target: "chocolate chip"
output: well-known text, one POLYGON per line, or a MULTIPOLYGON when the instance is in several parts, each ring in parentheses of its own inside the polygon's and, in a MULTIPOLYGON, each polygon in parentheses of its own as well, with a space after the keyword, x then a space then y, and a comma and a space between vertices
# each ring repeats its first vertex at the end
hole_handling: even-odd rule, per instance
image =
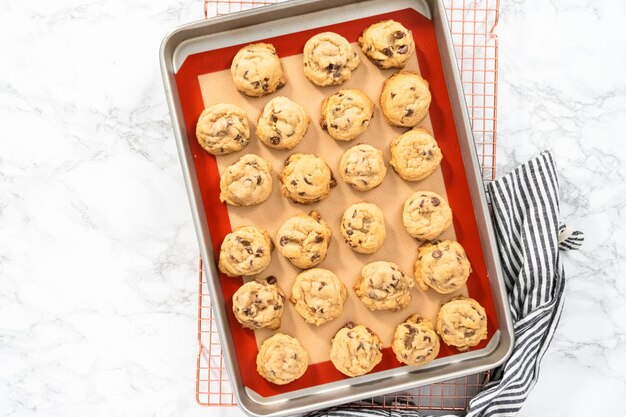
POLYGON ((277 86, 277 88, 281 88, 285 86, 285 83, 282 81, 281 80, 277 86))
POLYGON ((432 205, 436 207, 436 206, 440 205, 440 200, 436 197, 432 197, 431 201, 432 205))
POLYGON ((475 335, 475 331, 471 330, 469 331, 465 331, 464 333, 464 337, 469 338, 469 337, 473 337, 475 335))
POLYGON ((277 145, 279 144, 281 140, 280 137, 276 136, 274 136, 269 139, 269 140, 272 145, 277 145))
POLYGON ((353 332, 348 332, 347 334, 348 338, 352 338, 350 339, 354 338, 353 336, 353 332))
POLYGON ((406 117, 410 117, 414 114, 414 110, 409 108, 408 108, 405 115, 406 117))
POLYGON ((341 110, 341 109, 339 106, 335 107, 334 111, 335 110, 337 112, 341 110))
POLYGON ((259 185, 261 184, 262 180, 261 176, 256 176, 256 184, 259 185))
POLYGON ((276 284, 277 280, 275 276, 268 276, 266 279, 267 283, 270 284, 276 284))
POLYGON ((318 254, 313 254, 310 259, 312 260, 310 261, 315 261, 319 259, 320 257, 320 255, 318 254))
POLYGON ((323 130, 327 130, 327 126, 328 127, 326 122, 325 120, 321 122, 321 127, 323 130))
POLYGON ((336 129, 338 128, 338 125, 334 124, 331 124, 331 128, 336 129))
POLYGON ((393 52, 391 48, 389 47, 382 49, 383 54, 389 57, 393 56, 393 52))
POLYGON ((397 31, 393 33, 393 37, 396 39, 403 39, 401 38, 405 37, 405 33, 401 31, 397 31))
POLYGON ((272 115, 271 117, 271 121, 274 123, 275 123, 279 120, 278 119, 276 116, 272 115))
POLYGON ((251 247, 250 246, 246 246, 246 252, 251 255, 253 254, 253 251, 251 247))
POLYGON ((318 234, 317 234, 315 238, 315 242, 317 243, 321 243, 323 240, 323 239, 322 235, 318 234))
POLYGON ((243 78, 247 80, 247 78, 248 80, 247 75, 249 71, 247 70, 246 70, 243 75, 243 78))
POLYGON ((264 91, 268 91, 269 87, 269 86, 267 82, 264 82, 262 88, 264 91))
POLYGON ((358 350, 362 350, 364 349, 364 345, 363 342, 359 342, 359 343, 356 349, 358 352, 358 350))
POLYGON ((424 200, 421 200, 419 206, 419 208, 423 208, 424 204, 424 200))
POLYGON ((340 78, 341 76, 340 72, 336 72, 338 71, 332 73, 334 79, 335 78, 340 78))
POLYGON ((355 324, 352 322, 348 322, 343 326, 349 329, 351 329, 355 327, 355 324))
POLYGON ((305 192, 298 192, 299 197, 300 196, 304 196, 305 194, 305 192))
POLYGON ((417 333, 417 331, 414 327, 410 326, 409 325, 408 330, 409 335, 416 335, 417 333))
POLYGON ((406 54, 408 51, 408 46, 406 45, 401 45, 397 50, 399 54, 406 54))
POLYGON ((395 99, 396 94, 392 92, 391 95, 392 100, 394 97, 395 99))
POLYGON ((295 180, 291 180, 290 184, 293 186, 296 186, 297 185, 297 181, 295 180))
POLYGON ((443 253, 439 250, 436 250, 432 252, 432 257, 436 259, 441 258, 442 254, 443 253))
POLYGON ((259 87, 260 86, 260 82, 256 81, 252 83, 252 84, 255 89, 259 87))
POLYGON ((279 241, 281 246, 285 246, 291 240, 288 237, 284 236, 282 236, 279 241))
POLYGON ((281 309, 282 307, 282 306, 277 304, 277 305, 274 306, 274 310, 276 311, 281 309))
POLYGON ((250 246, 250 242, 248 240, 242 239, 238 239, 242 246, 243 245, 244 247, 248 247, 250 246))
POLYGON ((412 344, 414 339, 414 336, 406 336, 404 340, 404 344, 406 349, 410 349, 412 348, 412 344))
POLYGON ((325 282, 321 282, 320 281, 318 290, 321 291, 326 284, 325 282))
POLYGON ((352 229, 347 229, 346 232, 347 235, 351 236, 354 232, 352 229))
POLYGON ((304 178, 304 182, 309 185, 313 185, 313 183, 305 176, 304 178))
POLYGON ((431 342, 431 338, 428 336, 424 336, 423 340, 427 342, 431 342))
POLYGON ((248 316, 251 315, 251 309, 249 308, 244 308, 242 311, 244 314, 248 316))

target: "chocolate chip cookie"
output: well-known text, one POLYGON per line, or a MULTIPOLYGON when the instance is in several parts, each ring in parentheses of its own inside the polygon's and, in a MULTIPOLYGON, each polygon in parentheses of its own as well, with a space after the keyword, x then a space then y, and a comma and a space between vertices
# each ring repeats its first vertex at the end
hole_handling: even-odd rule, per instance
POLYGON ((252 97, 259 97, 271 93, 284 86, 286 82, 280 61, 273 45, 265 43, 257 43, 248 45, 240 49, 234 57, 231 67, 231 74, 235 85, 238 91, 252 97))
POLYGON ((246 154, 235 163, 227 167, 220 179, 220 201, 235 206, 246 206, 258 204, 264 201, 270 196, 272 189, 272 178, 271 174, 272 168, 269 162, 257 155, 253 154, 246 154))
POLYGON ((436 331, 447 345, 454 346, 460 351, 465 351, 478 344, 483 340, 487 338, 487 318, 485 310, 477 301, 471 298, 461 297, 457 297, 442 306, 438 314, 436 326, 436 331))
POLYGON ((345 286, 334 273, 326 269, 318 268, 313 268, 300 273, 296 278, 292 288, 292 293, 290 299, 296 310, 308 324, 320 325, 341 316, 347 296, 347 291, 345 286))
POLYGON ((465 252, 462 246, 458 242, 450 240, 447 240, 436 243, 427 243, 418 248, 418 259, 415 264, 415 269, 414 269, 416 282, 420 288, 426 291, 429 287, 442 294, 446 294, 451 293, 461 288, 466 282, 471 272, 471 267, 465 252))
POLYGON ((245 283, 235 292, 232 298, 234 314, 237 320, 243 327, 255 330, 263 328, 276 329, 280 327, 285 298, 284 294, 277 284, 277 279, 272 276, 265 279, 259 279, 245 283))
POLYGON ((340 163, 340 174, 343 180, 347 183, 354 189, 360 191, 365 191, 370 190, 380 185, 386 175, 387 169, 383 157, 383 152, 370 145, 364 144, 360 144, 347 149, 342 156, 340 163))
POLYGON ((321 127, 327 131, 331 137, 337 140, 344 141, 349 141, 355 139, 367 129, 373 116, 374 104, 364 93, 356 89, 343 89, 331 96, 324 99, 321 106, 321 127))
POLYGON ((242 226, 227 235, 222 243, 219 256, 219 262, 218 266, 220 271, 230 276, 242 276, 253 275, 261 272, 269 265, 273 248, 273 244, 266 230, 255 226, 242 226))
POLYGON ((394 126, 403 127, 414 127, 427 116, 431 98, 428 82, 422 78, 419 74, 409 71, 400 71, 388 78, 384 83, 380 99, 380 103, 383 114, 388 123, 394 126))
POLYGON ((345 375, 353 377, 363 375, 371 371, 382 359, 382 345, 378 336, 365 326, 348 323, 336 333, 331 341, 330 360, 337 369, 345 375))
POLYGON ((433 173, 439 165, 442 159, 442 153, 436 141, 426 130, 418 128, 414 128, 397 137, 390 145, 391 156, 390 163, 396 172, 404 179, 408 181, 417 181, 425 179, 433 173))
POLYGON ((394 333, 392 344, 392 349, 396 355, 397 360, 402 363, 413 366, 421 366, 430 362, 436 358, 440 349, 440 341, 438 336, 434 329, 433 324, 428 320, 416 314, 408 318, 405 322, 398 325, 394 333))
POLYGON ((330 189, 336 185, 336 181, 333 177, 330 169, 324 160, 312 154, 292 154, 285 162, 283 170, 280 175, 281 187, 283 195, 294 202, 302 204, 310 204, 318 202, 324 199, 328 196, 330 189))
POLYGON ((414 50, 415 45, 410 31, 401 24, 393 20, 387 20, 372 25, 367 28, 357 40, 362 50, 370 59, 375 64, 380 68, 384 69, 393 68, 403 68, 407 60, 414 50))
POLYGON ((374 253, 383 245, 386 235, 386 230, 382 211, 375 204, 362 202, 354 204, 345 210, 341 222, 340 229, 345 241, 355 252, 367 254, 374 253))
POLYGON ((210 106, 203 111, 198 120, 196 128, 196 135, 199 145, 208 152, 214 155, 223 155, 235 152, 241 150, 248 144, 250 133, 248 120, 246 112, 236 105, 227 103, 221 103, 210 106))
POLYGON ((360 58, 346 39, 338 34, 330 32, 324 32, 314 36, 307 41, 304 47, 303 58, 304 74, 310 81, 319 86, 338 85, 350 79, 352 72, 360 65, 360 58))
POLYGON ((309 358, 307 353, 297 339, 288 335, 280 333, 276 333, 264 341, 259 350, 256 360, 257 370, 260 375, 267 380, 275 384, 282 385, 287 384, 299 378, 306 372, 309 362, 309 358))
POLYGON ((317 211, 312 211, 308 214, 302 214, 291 218, 284 222, 277 232, 276 239, 279 252, 289 260, 294 265, 299 268, 304 269, 311 268, 319 264, 325 259, 330 242, 331 230, 317 211))
POLYGON ((373 311, 380 310, 399 310, 407 307, 411 299, 410 289, 414 287, 414 282, 412 278, 405 275, 395 263, 383 261, 377 261, 365 265, 362 269, 361 274, 354 287, 355 293, 365 305, 369 309, 373 311))
POLYGON ((452 212, 446 200, 441 196, 433 192, 425 191, 417 191, 408 197, 404 204, 403 213, 403 224, 408 233, 419 240, 431 240, 435 239, 452 224, 452 212))
POLYGON ((297 145, 302 140, 306 133, 310 122, 310 118, 304 109, 298 104, 285 97, 280 96, 272 99, 265 106, 258 120, 256 132, 257 137, 267 146, 276 149, 291 149, 297 145))

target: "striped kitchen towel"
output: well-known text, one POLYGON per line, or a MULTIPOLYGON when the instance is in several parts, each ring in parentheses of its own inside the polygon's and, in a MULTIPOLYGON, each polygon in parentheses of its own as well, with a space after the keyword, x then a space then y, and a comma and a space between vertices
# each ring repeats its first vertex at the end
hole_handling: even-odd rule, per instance
MULTIPOLYGON (((540 362, 548 347, 560 318, 563 305, 564 273, 559 250, 579 249, 584 239, 583 232, 570 230, 559 222, 559 187, 554 160, 550 152, 544 152, 507 175, 487 185, 487 190, 491 198, 495 229, 503 266, 504 277, 514 323, 515 342, 512 355, 507 362, 492 373, 492 380, 469 402, 467 416, 515 416, 537 380, 540 362)), ((312 413, 310 417, 333 416, 419 416, 418 412, 406 410, 372 410, 360 408, 338 408, 312 413)))

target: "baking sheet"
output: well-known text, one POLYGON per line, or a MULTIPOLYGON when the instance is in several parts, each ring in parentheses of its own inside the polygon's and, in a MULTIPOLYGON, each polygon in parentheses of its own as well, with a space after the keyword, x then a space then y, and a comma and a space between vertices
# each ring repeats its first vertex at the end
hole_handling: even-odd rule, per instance
MULTIPOLYGON (((302 143, 292 151, 277 151, 266 148, 253 137, 250 145, 241 153, 216 158, 199 149, 193 134, 189 134, 189 144, 192 149, 203 201, 214 247, 217 252, 225 234, 240 224, 254 224, 266 227, 273 236, 281 223, 292 215, 315 208, 331 226, 333 237, 328 257, 320 266, 333 270, 350 287, 345 316, 317 328, 306 325, 290 306, 286 309, 280 331, 291 334, 306 342, 313 364, 301 379, 289 385, 280 387, 268 383, 256 374, 254 360, 257 345, 269 332, 261 331, 255 336, 253 332, 241 329, 230 312, 230 296, 243 283, 240 279, 220 276, 231 329, 237 341, 235 345, 244 384, 265 397, 346 378, 326 361, 328 340, 348 320, 369 324, 388 347, 394 326, 416 311, 434 320, 439 302, 450 297, 414 289, 412 306, 400 312, 370 312, 364 308, 351 290, 362 265, 373 260, 390 260, 398 263, 403 271, 411 276, 417 243, 406 234, 401 223, 401 208, 405 198, 413 191, 425 189, 445 194, 441 181, 445 181, 449 201, 455 215, 454 227, 459 241, 466 249, 474 270, 469 282, 469 293, 486 307, 489 317, 489 336, 493 334, 497 325, 477 229, 442 70, 431 22, 412 10, 404 10, 329 27, 311 30, 267 40, 274 44, 286 70, 288 85, 276 93, 261 99, 247 98, 236 92, 227 69, 239 45, 196 55, 189 65, 206 67, 207 71, 196 79, 202 91, 201 103, 194 103, 198 111, 196 119, 204 106, 221 101, 233 102, 248 110, 253 125, 265 102, 277 95, 285 95, 305 107, 313 119, 310 129, 302 143), (248 152, 257 153, 271 161, 277 171, 281 168, 283 160, 292 152, 313 152, 323 157, 335 172, 343 149, 357 143, 369 143, 384 151, 388 161, 388 143, 405 130, 387 126, 378 107, 373 122, 364 135, 351 143, 336 142, 320 129, 316 122, 319 118, 319 105, 323 97, 345 87, 359 86, 377 103, 382 81, 394 71, 380 71, 362 55, 362 64, 353 74, 353 78, 340 87, 314 87, 302 74, 299 54, 308 37, 325 30, 333 30, 354 42, 362 30, 370 24, 392 17, 413 31, 417 52, 410 63, 416 70, 418 57, 420 70, 431 85, 433 104, 425 127, 433 132, 444 154, 443 166, 430 179, 417 183, 405 183, 389 168, 387 177, 379 189, 363 193, 353 191, 338 178, 338 185, 327 200, 310 206, 295 205, 282 197, 276 180, 271 202, 249 208, 227 208, 216 199, 219 194, 219 171, 248 152), (354 254, 343 242, 337 229, 342 210, 354 202, 366 200, 375 203, 385 212, 388 235, 385 245, 375 255, 354 254), (278 205, 269 211, 265 204, 278 205)), ((299 270, 289 264, 278 252, 274 252, 271 266, 262 275, 275 274, 286 293, 290 294, 290 284, 299 270)), ((373 372, 400 366, 390 349, 385 349, 383 361, 373 372)), ((455 354, 456 350, 444 347, 439 357, 455 354)), ((485 342, 474 349, 484 348, 485 342)))

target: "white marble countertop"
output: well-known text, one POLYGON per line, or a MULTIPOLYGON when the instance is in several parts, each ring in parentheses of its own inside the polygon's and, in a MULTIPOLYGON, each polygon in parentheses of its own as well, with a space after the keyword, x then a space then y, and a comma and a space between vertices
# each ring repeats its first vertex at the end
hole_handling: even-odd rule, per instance
MULTIPOLYGON (((240 415, 237 409, 206 409, 195 404, 197 246, 162 89, 157 50, 166 30, 202 17, 201 0, 26 1, 11 0, 0 2, 0 127, 0 416, 139 416, 240 415)), ((613 0, 554 0, 549 2, 503 1, 499 32, 500 40, 498 172, 503 173, 544 149, 553 149, 560 171, 563 220, 587 233, 582 251, 565 255, 567 278, 565 309, 556 336, 542 363, 540 378, 520 415, 582 416, 626 414, 626 233, 622 217, 626 203, 626 144, 621 123, 626 120, 626 38, 624 34, 626 3, 613 0)))

